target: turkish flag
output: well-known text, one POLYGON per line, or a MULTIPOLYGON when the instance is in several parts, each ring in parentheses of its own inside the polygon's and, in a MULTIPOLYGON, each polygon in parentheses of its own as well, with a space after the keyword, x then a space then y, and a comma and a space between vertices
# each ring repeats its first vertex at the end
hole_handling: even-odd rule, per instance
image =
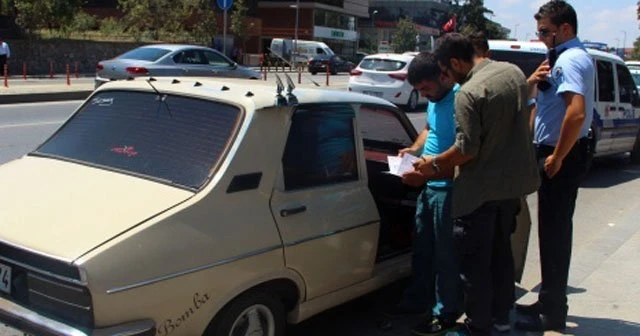
POLYGON ((457 22, 456 15, 453 15, 442 27, 444 33, 448 33, 453 32, 456 30, 456 26, 457 22))

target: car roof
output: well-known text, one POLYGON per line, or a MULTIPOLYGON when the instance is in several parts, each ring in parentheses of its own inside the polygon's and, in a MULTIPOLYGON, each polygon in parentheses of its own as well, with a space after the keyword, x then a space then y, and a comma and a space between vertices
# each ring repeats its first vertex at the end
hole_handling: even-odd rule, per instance
MULTIPOLYGON (((547 48, 545 44, 539 41, 522 41, 500 40, 489 40, 489 49, 492 50, 515 51, 522 51, 526 52, 546 54, 547 48)), ((619 56, 610 53, 595 49, 587 48, 588 53, 592 56, 596 56, 600 58, 606 58, 620 62, 624 62, 619 56)))
POLYGON ((187 48, 198 49, 210 49, 210 48, 198 45, 178 44, 151 44, 149 45, 142 46, 139 48, 159 48, 174 51, 187 48))
MULTIPOLYGON (((184 95, 241 105, 248 109, 258 110, 264 108, 276 106, 276 85, 257 80, 226 78, 218 79, 207 77, 155 77, 151 87, 147 81, 150 77, 137 77, 130 80, 108 82, 98 88, 96 92, 107 90, 125 90, 154 92, 154 88, 162 93, 184 95)), ((300 104, 327 103, 358 103, 391 106, 395 106, 386 100, 372 96, 345 91, 314 88, 297 87, 292 91, 300 104)), ((286 89, 281 94, 286 97, 286 89)))
POLYGON ((381 58, 386 59, 401 61, 409 62, 415 58, 415 55, 406 54, 388 53, 378 53, 380 54, 376 54, 365 56, 363 59, 381 58))

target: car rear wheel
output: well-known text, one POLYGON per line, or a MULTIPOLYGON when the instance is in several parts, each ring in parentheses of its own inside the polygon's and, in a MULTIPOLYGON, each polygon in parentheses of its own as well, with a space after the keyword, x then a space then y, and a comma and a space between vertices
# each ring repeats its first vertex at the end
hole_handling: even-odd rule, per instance
POLYGON ((315 71, 311 71, 312 76, 313 75, 316 75, 318 73, 315 71))
POLYGON ((405 106, 405 110, 409 112, 412 112, 416 110, 418 103, 418 99, 419 99, 417 91, 413 90, 410 94, 406 105, 405 106))
POLYGON ((234 336, 238 335, 249 336, 255 335, 270 336, 284 336, 286 325, 284 309, 283 303, 273 294, 263 291, 250 291, 240 296, 229 303, 214 319, 207 328, 204 334, 206 336, 234 336))

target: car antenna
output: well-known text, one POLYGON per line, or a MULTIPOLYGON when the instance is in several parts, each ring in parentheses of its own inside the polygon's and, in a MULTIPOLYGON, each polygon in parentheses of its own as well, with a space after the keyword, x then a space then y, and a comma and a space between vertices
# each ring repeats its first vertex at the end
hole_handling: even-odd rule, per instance
POLYGON ((276 96, 277 102, 277 106, 283 106, 288 104, 286 99, 282 94, 283 89, 284 91, 284 85, 279 75, 277 73, 276 76, 276 82, 277 86, 276 89, 277 93, 276 96))
MULTIPOLYGON (((151 82, 156 80, 155 78, 151 77, 149 79, 145 80, 151 87, 155 92, 161 103, 164 103, 171 118, 173 118, 173 116, 170 108, 167 102, 166 101, 167 96, 166 94, 162 94, 151 82)), ((161 105, 162 104, 158 105, 158 110, 156 114, 158 115, 160 110, 161 105)))
POLYGON ((298 103, 297 97, 293 94, 293 90, 295 89, 295 85, 291 78, 288 74, 285 73, 286 78, 287 82, 287 100, 290 106, 291 105, 297 105, 298 103))

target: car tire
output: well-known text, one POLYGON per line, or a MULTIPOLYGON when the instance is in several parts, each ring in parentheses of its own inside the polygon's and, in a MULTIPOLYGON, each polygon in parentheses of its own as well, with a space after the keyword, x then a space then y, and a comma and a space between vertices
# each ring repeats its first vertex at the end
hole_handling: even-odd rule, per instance
POLYGON ((636 139, 632 150, 630 154, 630 162, 635 164, 636 163, 640 163, 640 131, 639 131, 636 137, 636 139))
POLYGON ((316 75, 318 73, 314 71, 311 71, 312 76, 313 75, 316 75))
POLYGON ((206 336, 218 336, 249 335, 258 334, 266 336, 285 336, 286 320, 284 306, 277 296, 266 291, 258 290, 245 293, 235 299, 225 306, 211 322, 203 334, 206 336))
POLYGON ((333 75, 337 75, 338 72, 335 70, 330 70, 330 74, 333 75))
POLYGON ((418 103, 419 98, 417 90, 413 90, 410 94, 406 105, 405 106, 405 111, 410 112, 412 112, 416 110, 418 103))

